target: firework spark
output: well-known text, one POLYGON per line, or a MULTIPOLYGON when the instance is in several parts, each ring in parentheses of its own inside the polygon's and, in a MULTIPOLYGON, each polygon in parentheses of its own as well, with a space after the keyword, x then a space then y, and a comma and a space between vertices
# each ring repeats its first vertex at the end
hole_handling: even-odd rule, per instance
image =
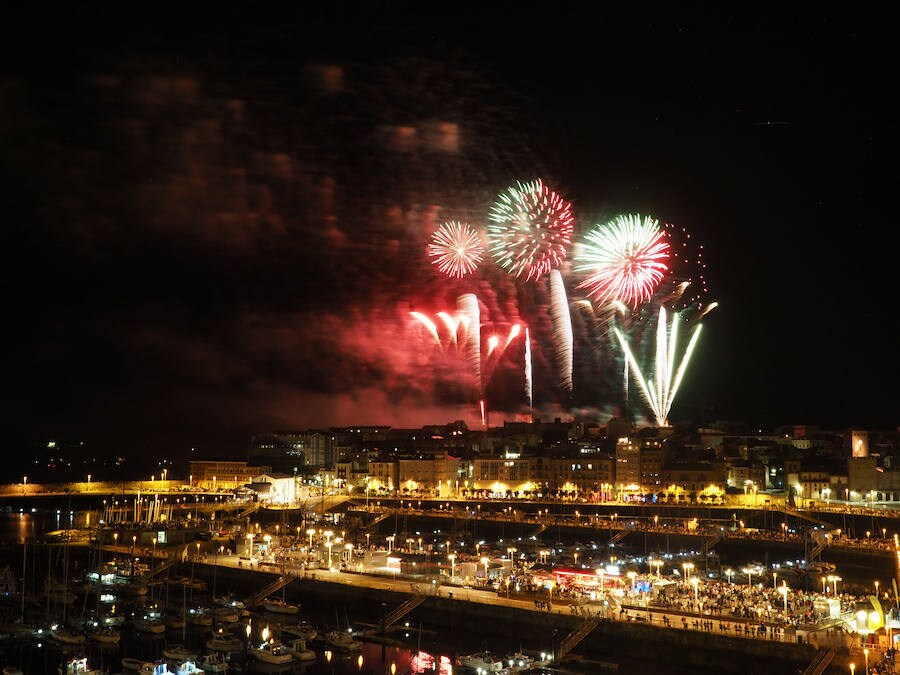
POLYGON ((656 339, 654 380, 646 378, 632 352, 625 337, 617 327, 612 328, 624 352, 634 377, 642 392, 659 426, 668 426, 668 415, 699 337, 702 324, 696 324, 677 369, 675 364, 677 347, 678 313, 673 314, 670 327, 667 323, 667 315, 664 305, 659 310, 656 339))
POLYGON ((573 217, 570 203, 551 190, 539 179, 527 184, 520 183, 501 193, 489 212, 488 234, 491 253, 498 264, 516 277, 525 275, 526 280, 536 279, 558 266, 566 256, 573 229, 573 217))
POLYGON ((588 295, 600 303, 615 300, 635 307, 651 298, 656 288, 668 270, 669 242, 665 232, 658 227, 658 221, 648 216, 642 218, 638 215, 620 215, 611 221, 596 228, 587 234, 576 255, 577 265, 573 268, 577 272, 585 272, 589 275, 577 286, 587 290, 588 295))
POLYGON ((521 328, 519 324, 514 324, 511 329, 506 341, 506 347, 520 334, 521 328))
POLYGON ((427 254, 432 258, 431 262, 443 273, 451 277, 461 278, 475 271, 483 258, 484 250, 479 234, 467 224, 454 221, 449 221, 438 227, 426 249, 427 254))
POLYGON ((409 314, 425 327, 438 345, 440 345, 441 341, 435 323, 428 317, 421 313, 416 311, 413 311, 409 314))
POLYGON ((707 281, 705 276, 706 266, 703 247, 685 227, 666 223, 663 228, 669 244, 671 256, 669 275, 671 281, 669 293, 672 297, 660 297, 660 302, 665 302, 668 306, 680 309, 689 307, 693 305, 700 309, 708 292, 707 281))

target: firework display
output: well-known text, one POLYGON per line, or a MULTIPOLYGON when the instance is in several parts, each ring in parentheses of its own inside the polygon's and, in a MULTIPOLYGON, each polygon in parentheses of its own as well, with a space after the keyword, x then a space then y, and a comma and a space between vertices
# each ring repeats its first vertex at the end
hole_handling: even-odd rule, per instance
POLYGON ((530 183, 519 183, 500 194, 488 213, 489 224, 488 233, 490 252, 497 264, 516 277, 524 276, 526 280, 537 279, 559 265, 566 256, 573 230, 572 205, 538 179, 530 183))
MULTIPOLYGON (((647 407, 650 423, 665 427, 696 347, 704 318, 717 304, 704 301, 707 290, 702 249, 684 227, 663 224, 648 215, 622 214, 589 229, 574 245, 573 264, 561 266, 573 241, 574 219, 570 204, 539 180, 509 187, 498 196, 488 211, 486 237, 489 254, 497 264, 494 279, 487 268, 476 282, 471 276, 485 257, 480 233, 463 222, 447 221, 438 227, 426 249, 428 260, 446 276, 481 290, 456 296, 456 311, 434 313, 410 312, 422 340, 428 340, 444 354, 453 353, 460 372, 468 372, 470 400, 486 425, 491 404, 509 383, 524 380, 524 399, 520 411, 533 420, 536 390, 541 399, 549 394, 557 406, 583 408, 590 391, 606 391, 612 405, 624 404, 625 414, 641 419, 642 412, 630 408, 629 385, 633 381, 647 407), (522 351, 516 359, 504 359, 504 353, 523 332, 522 351), (483 322, 488 318, 510 327, 505 335, 493 331, 483 322), (572 303, 579 311, 571 314, 568 287, 584 292, 572 303), (685 347, 678 342, 683 323, 692 327, 685 347), (495 295, 502 286, 506 299, 500 305, 495 295), (531 283, 546 275, 547 284, 531 283), (494 379, 497 368, 505 374, 494 379), (509 288, 517 289, 511 298, 509 288)), ((607 408, 614 415, 623 413, 607 408)))
POLYGON ((649 300, 668 270, 669 242, 665 232, 659 229, 658 221, 648 216, 632 215, 619 215, 613 220, 590 231, 576 254, 575 272, 588 272, 585 279, 578 285, 578 289, 585 289, 590 297, 601 303, 615 300, 636 308, 641 303, 649 300))
POLYGON ((436 229, 426 250, 427 254, 431 259, 432 264, 436 265, 440 271, 450 277, 461 278, 475 271, 483 258, 484 249, 478 232, 465 223, 450 221, 443 224, 436 229))

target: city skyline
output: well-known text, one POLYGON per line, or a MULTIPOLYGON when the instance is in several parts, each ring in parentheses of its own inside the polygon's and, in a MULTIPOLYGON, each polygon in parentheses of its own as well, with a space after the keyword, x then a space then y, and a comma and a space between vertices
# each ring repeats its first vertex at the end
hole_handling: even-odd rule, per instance
MULTIPOLYGON (((479 420, 479 400, 486 400, 492 424, 533 414, 600 420, 627 413, 647 425, 654 418, 607 325, 586 313, 573 266, 575 247, 591 228, 626 213, 652 216, 703 247, 705 301, 719 304, 708 316, 671 407, 671 422, 735 419, 770 428, 787 424, 896 429, 895 405, 883 392, 898 322, 891 308, 893 232, 880 233, 887 176, 878 169, 886 115, 878 96, 884 64, 877 13, 837 18, 786 13, 771 19, 749 12, 654 14, 607 10, 589 27, 575 8, 560 10, 551 31, 527 16, 378 10, 297 14, 279 22, 233 6, 215 17, 161 12, 137 27, 112 11, 83 10, 56 24, 40 52, 24 44, 7 71, 2 135, 8 166, 10 244, 6 248, 13 364, 5 405, 17 443, 63 438, 128 452, 244 449, 253 432, 373 423, 401 427, 479 420), (509 185, 539 179, 572 205, 573 240, 553 291, 549 272, 531 280, 494 264, 488 247, 477 271, 448 279, 425 254, 437 226, 455 220, 486 231, 491 206, 509 185), (478 363, 445 331, 434 342, 412 313, 434 320, 478 317, 478 363)), ((631 346, 654 334, 656 306, 632 320, 631 346)))

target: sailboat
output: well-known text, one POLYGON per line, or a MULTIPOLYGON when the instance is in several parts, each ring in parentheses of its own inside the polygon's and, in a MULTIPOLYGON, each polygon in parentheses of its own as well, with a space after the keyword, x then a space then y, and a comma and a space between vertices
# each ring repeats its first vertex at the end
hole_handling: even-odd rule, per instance
POLYGON ((277 599, 267 598, 263 601, 262 605, 265 610, 273 613, 293 615, 297 615, 299 612, 299 605, 289 603, 285 601, 285 586, 282 586, 282 596, 280 600, 277 599))

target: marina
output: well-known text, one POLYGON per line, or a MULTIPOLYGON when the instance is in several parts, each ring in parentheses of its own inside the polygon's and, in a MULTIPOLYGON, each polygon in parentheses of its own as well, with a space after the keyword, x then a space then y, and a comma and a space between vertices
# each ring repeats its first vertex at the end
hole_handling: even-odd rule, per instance
MULTIPOLYGON (((595 561, 610 556, 609 547, 590 544, 604 529, 573 524, 563 504, 546 531, 557 541, 545 549, 522 536, 535 529, 527 513, 512 520, 496 504, 484 503, 498 509, 450 535, 461 547, 477 526, 482 549, 500 566, 467 563, 463 551, 447 560, 452 568, 434 564, 436 549, 446 536, 447 515, 436 502, 431 509, 395 506, 388 511, 343 509, 332 516, 342 522, 322 523, 312 532, 305 521, 279 537, 278 532, 303 512, 257 509, 252 522, 229 522, 220 514, 211 537, 173 546, 137 547, 155 529, 124 524, 68 539, 54 529, 49 540, 40 534, 40 516, 21 513, 6 516, 20 533, 23 519, 30 522, 32 542, 10 558, 25 553, 36 580, 65 562, 95 582, 85 584, 69 574, 75 602, 51 602, 51 608, 66 607, 70 617, 91 606, 95 631, 69 632, 58 626, 36 652, 81 648, 115 672, 138 659, 139 667, 164 661, 170 667, 202 661, 219 672, 284 667, 314 668, 324 655, 363 656, 375 646, 431 656, 429 663, 463 667, 459 657, 490 651, 503 672, 542 667, 577 669, 580 662, 625 663, 614 647, 613 623, 627 632, 640 629, 640 622, 668 631, 726 634, 721 620, 717 630, 706 630, 707 620, 696 622, 697 607, 668 608, 643 593, 630 594, 623 570, 598 578, 595 561), (324 528, 374 517, 375 524, 344 536, 358 543, 364 534, 372 549, 345 547, 338 558, 324 528), (465 635, 467 605, 503 612, 490 622, 492 634, 465 635), (558 587, 556 600, 531 601, 521 584, 548 584, 551 579, 558 587), (583 620, 613 622, 594 626, 577 644, 566 645, 583 620), (266 548, 239 549, 247 531, 259 540, 268 531, 266 548), (571 575, 578 556, 591 574, 571 575), (417 537, 406 536, 403 548, 392 551, 402 532, 416 532, 417 537), (542 550, 553 556, 554 567, 541 566, 542 550), (399 556, 399 567, 385 566, 385 554, 399 556), (520 563, 514 567, 510 549, 514 543, 520 563), (322 541, 314 557, 308 543, 322 541), (532 636, 525 640, 509 641, 513 634, 532 636), (469 584, 457 571, 473 574, 469 584), (116 545, 131 536, 132 546, 116 545), (111 602, 99 602, 106 594, 115 596, 111 602), (557 655, 567 646, 565 661, 557 655)), ((687 569, 703 571, 703 586, 688 587, 681 600, 702 593, 726 593, 736 585, 723 572, 741 564, 724 543, 741 550, 744 564, 763 579, 774 552, 798 546, 786 537, 776 545, 737 533, 721 542, 718 559, 702 558, 685 546, 698 538, 682 531, 659 532, 631 527, 620 540, 616 556, 623 564, 647 569, 640 578, 653 580, 652 556, 673 573, 687 569)), ((842 584, 851 589, 856 583, 836 546, 828 553, 838 562, 817 565, 809 571, 813 584, 840 568, 842 584)), ((47 604, 13 603, 36 626, 47 604)), ((863 567, 872 575, 872 561, 882 560, 889 579, 893 559, 874 550, 863 567)), ((795 586, 806 578, 785 566, 775 573, 795 586)), ((784 642, 788 635, 771 630, 764 639, 784 642)), ((746 646, 731 645, 727 649, 746 651, 746 646)), ((734 616, 728 628, 736 634, 734 616)))

